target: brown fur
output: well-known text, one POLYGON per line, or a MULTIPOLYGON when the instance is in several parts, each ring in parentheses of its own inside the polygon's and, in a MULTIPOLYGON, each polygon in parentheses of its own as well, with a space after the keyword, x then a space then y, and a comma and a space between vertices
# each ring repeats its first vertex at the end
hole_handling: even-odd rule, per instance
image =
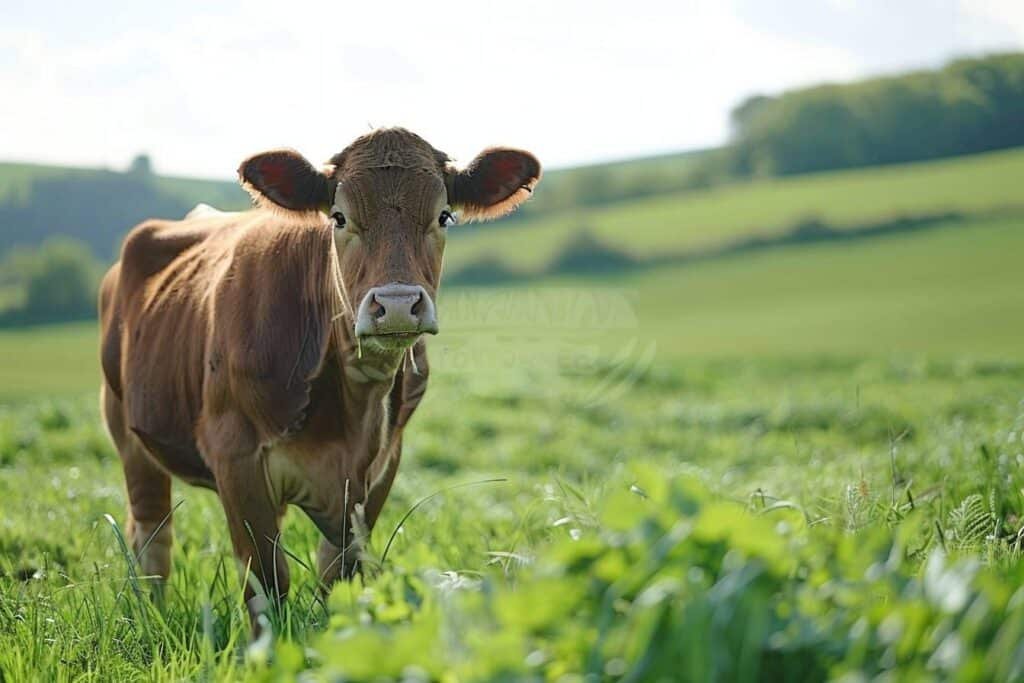
POLYGON ((135 228, 124 241, 120 261, 104 276, 100 296, 104 415, 125 467, 133 542, 146 572, 165 578, 170 568, 170 475, 216 490, 223 504, 235 553, 259 581, 259 590, 249 583, 246 594, 254 617, 265 607, 264 597, 277 600, 288 592, 288 569, 277 541, 281 513, 290 502, 303 508, 325 536, 319 555, 323 580, 351 575, 358 564, 352 517, 357 511, 371 530, 389 491, 400 460, 402 433, 426 390, 427 360, 422 339, 410 348, 359 348, 352 329, 355 306, 371 287, 390 282, 418 283, 434 298, 439 284, 445 236, 436 219, 446 205, 458 206, 457 187, 465 191, 464 204, 484 213, 504 205, 540 176, 519 177, 530 161, 505 164, 496 177, 480 176, 486 158, 477 165, 475 179, 458 180, 446 157, 410 132, 393 128, 363 136, 334 158, 322 174, 293 152, 280 150, 246 159, 239 173, 263 207, 234 215, 207 211, 183 221, 149 221, 135 228), (348 225, 340 231, 326 215, 338 187, 348 225))

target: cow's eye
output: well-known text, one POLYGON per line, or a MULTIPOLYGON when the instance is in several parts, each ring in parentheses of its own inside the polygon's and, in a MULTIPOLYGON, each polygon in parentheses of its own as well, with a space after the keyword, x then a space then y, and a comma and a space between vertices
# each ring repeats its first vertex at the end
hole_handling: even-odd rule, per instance
POLYGON ((438 222, 440 226, 446 228, 456 224, 456 217, 452 212, 448 210, 443 210, 440 215, 438 222))
POLYGON ((344 214, 340 211, 336 211, 331 214, 331 218, 335 221, 336 225, 335 227, 339 229, 344 227, 346 224, 346 220, 344 214))

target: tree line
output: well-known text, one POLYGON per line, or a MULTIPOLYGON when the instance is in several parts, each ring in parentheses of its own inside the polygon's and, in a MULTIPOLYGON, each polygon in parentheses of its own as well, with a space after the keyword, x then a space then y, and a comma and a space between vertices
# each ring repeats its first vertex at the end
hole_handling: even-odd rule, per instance
POLYGON ((742 178, 793 174, 949 157, 1024 145, 1024 54, 1014 53, 953 61, 941 69, 866 80, 853 83, 824 85, 787 92, 777 96, 756 95, 743 101, 731 112, 732 142, 707 160, 713 175, 742 178))
POLYGON ((1024 145, 1024 52, 954 60, 942 68, 840 84, 828 84, 794 90, 773 96, 760 94, 743 99, 730 113, 731 137, 725 146, 710 150, 557 171, 546 176, 542 191, 512 219, 523 220, 553 212, 577 210, 646 196, 700 190, 718 184, 759 177, 778 176, 951 157, 1024 145))

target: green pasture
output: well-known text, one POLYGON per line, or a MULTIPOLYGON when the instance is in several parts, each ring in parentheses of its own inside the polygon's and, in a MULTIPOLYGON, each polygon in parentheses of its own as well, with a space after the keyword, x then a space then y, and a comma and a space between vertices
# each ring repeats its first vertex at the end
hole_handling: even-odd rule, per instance
MULTIPOLYGON (((1024 351, 1024 284, 1019 254, 1024 253, 1024 222, 1015 219, 952 220, 922 231, 850 241, 801 245, 591 278, 551 278, 505 288, 453 288, 444 290, 439 300, 443 333, 431 343, 433 354, 460 368, 486 356, 499 371, 543 357, 555 358, 573 352, 584 358, 638 355, 654 362, 679 363, 692 358, 781 357, 809 354, 855 354, 876 357, 892 354, 1021 358, 1024 351)), ((98 385, 98 331, 91 323, 0 331, 0 402, 95 390, 98 385)))
MULTIPOLYGON (((440 298, 441 335, 430 341, 431 387, 407 434, 402 470, 367 553, 365 576, 319 600, 313 571, 317 534, 299 510, 288 513, 283 541, 291 558, 292 595, 272 620, 273 637, 252 643, 222 514, 215 495, 176 483, 174 574, 162 601, 154 601, 119 543, 125 505, 122 474, 99 417, 97 332, 93 323, 0 331, 0 681, 190 680, 617 681, 1021 680, 1024 676, 1024 571, 1020 560, 1024 526, 1024 221, 986 212, 1011 203, 1010 180, 1024 155, 1009 153, 934 164, 803 178, 611 207, 594 219, 643 215, 665 200, 663 223, 601 233, 638 249, 689 249, 786 225, 810 213, 849 226, 901 213, 961 211, 970 215, 892 234, 780 246, 583 278, 547 278, 505 288, 445 288, 440 298), (700 233, 688 203, 702 204, 711 229, 700 233)), ((488 231, 487 238, 519 245, 524 260, 547 248, 538 224, 523 223, 488 231)), ((452 266, 465 256, 469 238, 452 238, 452 266)))
POLYGON ((573 233, 584 228, 610 245, 638 256, 647 257, 705 249, 755 237, 768 237, 783 234, 805 220, 815 219, 840 229, 887 222, 895 218, 949 212, 975 213, 1024 206, 1024 150, 1012 150, 937 161, 764 180, 714 187, 708 190, 619 202, 611 206, 570 211, 489 229, 467 224, 451 230, 447 254, 448 262, 457 266, 489 255, 513 266, 533 268, 542 267, 573 233))
POLYGON ((98 328, 94 323, 75 323, 70 324, 7 330, 0 330, 0 402, 16 403, 35 398, 98 392, 100 373, 99 369, 98 328))
POLYGON ((580 680, 588 672, 600 680, 812 680, 888 673, 899 679, 1013 680, 1021 675, 1022 610, 1019 531, 1024 505, 1020 442, 1024 427, 1024 364, 1009 360, 807 356, 791 360, 742 358, 645 364, 639 358, 581 366, 538 363, 499 373, 486 358, 473 367, 448 370, 436 363, 430 391, 408 434, 403 468, 367 555, 367 575, 319 602, 313 577, 316 531, 298 510, 288 514, 284 537, 293 575, 291 600, 272 622, 275 638, 252 644, 221 511, 213 494, 176 483, 174 575, 161 604, 150 600, 146 578, 136 578, 118 540, 125 504, 119 465, 103 432, 94 395, 26 399, 0 407, 0 668, 6 680, 283 680, 305 671, 306 680, 580 680))

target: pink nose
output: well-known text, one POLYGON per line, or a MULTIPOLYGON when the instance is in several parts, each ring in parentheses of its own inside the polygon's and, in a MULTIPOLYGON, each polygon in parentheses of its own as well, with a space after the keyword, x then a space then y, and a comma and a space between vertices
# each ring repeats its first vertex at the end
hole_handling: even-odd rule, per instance
POLYGON ((355 333, 360 337, 394 334, 417 334, 422 333, 437 334, 438 328, 434 303, 425 289, 421 286, 391 283, 370 289, 360 303, 356 318, 355 333))

